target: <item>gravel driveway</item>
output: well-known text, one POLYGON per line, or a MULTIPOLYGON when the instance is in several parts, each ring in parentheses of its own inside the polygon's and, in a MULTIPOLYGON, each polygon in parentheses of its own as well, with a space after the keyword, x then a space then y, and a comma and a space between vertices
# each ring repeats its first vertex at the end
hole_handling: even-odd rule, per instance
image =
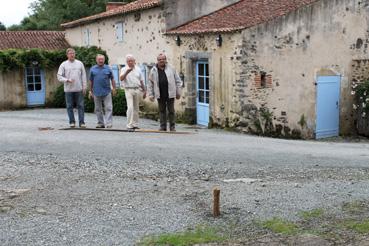
MULTIPOLYGON (((181 124, 176 130, 190 132, 184 135, 90 131, 64 131, 59 129, 67 126, 65 109, 37 109, 0 113, 0 245, 132 245, 145 235, 182 230, 203 223, 226 223, 230 221, 245 223, 254 219, 264 219, 278 216, 294 220, 298 211, 319 208, 335 209, 340 203, 369 198, 369 144, 365 142, 354 143, 311 141, 294 141, 256 137, 217 130, 197 129, 181 124), (221 188, 221 219, 211 218, 211 192, 214 185, 221 188), (236 182, 231 179, 246 179, 236 182)), ((158 129, 158 123, 149 120, 141 120, 141 128, 158 129)), ((114 128, 124 128, 126 118, 114 117, 114 128)), ((95 115, 87 114, 87 126, 95 126, 95 115)))

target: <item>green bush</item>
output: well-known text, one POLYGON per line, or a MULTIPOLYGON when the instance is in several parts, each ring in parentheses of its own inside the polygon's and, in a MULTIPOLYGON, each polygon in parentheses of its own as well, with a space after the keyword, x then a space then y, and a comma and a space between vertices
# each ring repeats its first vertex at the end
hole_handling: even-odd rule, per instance
MULTIPOLYGON (((117 89, 117 93, 113 98, 113 115, 120 116, 126 116, 127 107, 126 102, 125 93, 123 89, 117 89)), ((52 107, 59 108, 64 108, 66 107, 65 103, 65 99, 64 86, 62 85, 57 88, 57 89, 54 94, 54 96, 51 103, 52 107)), ((85 104, 85 112, 92 113, 94 113, 94 102, 93 98, 90 99, 86 93, 84 100, 85 104)))
POLYGON ((66 107, 65 100, 64 85, 60 85, 56 90, 53 96, 53 98, 51 102, 51 106, 55 108, 64 108, 66 107))
MULTIPOLYGON (((25 67, 31 65, 35 62, 42 68, 52 68, 59 67, 60 64, 67 59, 66 54, 64 49, 60 50, 51 51, 40 49, 10 49, 6 50, 0 50, 0 71, 5 72, 17 68, 25 67)), ((85 67, 90 67, 96 64, 95 58, 97 54, 101 54, 105 55, 107 64, 109 63, 109 59, 105 51, 95 46, 89 47, 73 47, 76 51, 76 58, 84 63, 85 67)))
POLYGON ((127 107, 125 95, 125 91, 122 89, 117 89, 117 93, 113 98, 113 114, 116 115, 122 116, 126 116, 127 107))

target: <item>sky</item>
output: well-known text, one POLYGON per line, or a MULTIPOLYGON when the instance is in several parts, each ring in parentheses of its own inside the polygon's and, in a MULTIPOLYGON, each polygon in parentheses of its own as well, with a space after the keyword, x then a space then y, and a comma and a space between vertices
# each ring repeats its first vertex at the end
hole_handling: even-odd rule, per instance
POLYGON ((8 27, 14 24, 19 24, 22 19, 26 16, 27 16, 30 11, 29 7, 30 3, 36 1, 34 0, 0 0, 0 3, 2 3, 2 5, 0 9, 0 22, 1 22, 7 27, 8 27))

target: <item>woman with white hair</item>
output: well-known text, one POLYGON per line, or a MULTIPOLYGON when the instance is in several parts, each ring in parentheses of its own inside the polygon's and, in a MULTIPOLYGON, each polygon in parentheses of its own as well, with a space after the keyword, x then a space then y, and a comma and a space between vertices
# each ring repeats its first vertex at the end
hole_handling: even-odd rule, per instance
POLYGON ((121 69, 120 79, 123 83, 122 84, 125 90, 125 94, 127 103, 127 129, 132 130, 139 129, 138 125, 139 113, 139 101, 141 94, 141 89, 143 92, 143 97, 146 98, 146 90, 143 81, 144 79, 140 69, 136 64, 134 56, 130 54, 126 56, 126 60, 127 66, 121 69))

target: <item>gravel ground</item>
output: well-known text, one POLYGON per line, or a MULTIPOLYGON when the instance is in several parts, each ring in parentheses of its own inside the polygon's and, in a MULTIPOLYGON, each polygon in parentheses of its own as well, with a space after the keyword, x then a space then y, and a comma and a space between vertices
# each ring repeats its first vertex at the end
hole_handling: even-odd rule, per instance
MULTIPOLYGON (((277 216, 293 220, 299 211, 317 208, 335 209, 345 202, 369 198, 369 143, 365 141, 356 142, 332 141, 294 141, 256 137, 217 130, 199 129, 180 124, 176 130, 190 132, 185 135, 88 131, 63 131, 59 129, 67 126, 65 109, 36 109, 11 112, 0 112, 0 245, 132 245, 145 235, 181 230, 203 223, 215 224, 232 222, 246 223, 256 219, 265 219, 277 216), (211 217, 211 192, 214 185, 221 188, 221 218, 216 220, 211 217), (225 180, 247 178, 244 182, 224 182, 225 180), (39 127, 51 129, 41 131, 39 127)), ((148 129, 158 129, 158 123, 150 120, 141 120, 141 127, 148 129)), ((125 117, 114 117, 114 128, 124 128, 125 117)), ((95 116, 86 114, 87 126, 95 127, 95 116)))

